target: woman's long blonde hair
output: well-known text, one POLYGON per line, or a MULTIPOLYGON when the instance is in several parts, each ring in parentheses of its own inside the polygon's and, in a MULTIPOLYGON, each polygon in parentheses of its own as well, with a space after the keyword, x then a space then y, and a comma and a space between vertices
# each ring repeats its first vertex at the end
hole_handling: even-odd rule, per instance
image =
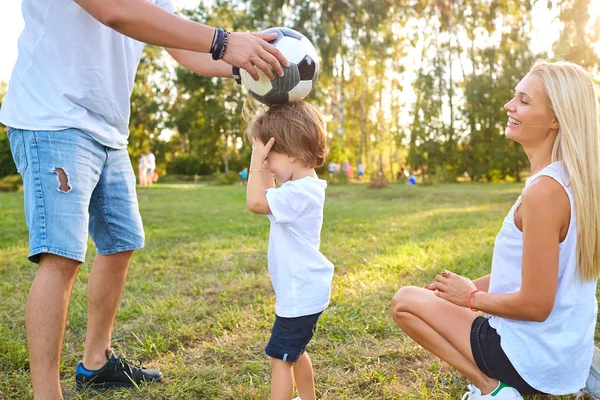
POLYGON ((538 60, 529 72, 541 78, 560 126, 552 152, 552 161, 562 161, 569 176, 574 194, 574 206, 576 214, 577 240, 577 258, 580 277, 584 281, 597 279, 600 274, 600 137, 598 99, 597 89, 591 76, 579 65, 564 61, 551 62, 538 60))

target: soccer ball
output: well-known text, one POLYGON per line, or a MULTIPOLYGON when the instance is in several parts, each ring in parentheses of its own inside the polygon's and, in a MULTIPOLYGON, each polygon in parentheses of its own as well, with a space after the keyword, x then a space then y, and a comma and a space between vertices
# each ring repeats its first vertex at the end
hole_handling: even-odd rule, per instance
POLYGON ((265 29, 262 33, 277 33, 277 38, 270 42, 289 60, 290 68, 284 68, 284 77, 276 76, 272 82, 262 71, 257 69, 260 78, 257 82, 244 70, 240 71, 241 82, 253 97, 262 103, 268 105, 281 104, 300 101, 308 95, 314 87, 320 71, 317 52, 311 42, 302 34, 292 29, 281 27, 265 29))

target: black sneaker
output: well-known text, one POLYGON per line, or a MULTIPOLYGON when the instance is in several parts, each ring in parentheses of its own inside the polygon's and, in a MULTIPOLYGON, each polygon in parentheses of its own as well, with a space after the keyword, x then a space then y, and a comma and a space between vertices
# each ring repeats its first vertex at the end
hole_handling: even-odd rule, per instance
POLYGON ((85 388, 98 389, 105 389, 117 387, 130 388, 135 387, 144 382, 162 382, 162 375, 160 371, 147 369, 143 367, 133 365, 129 362, 121 358, 116 358, 113 351, 108 348, 106 354, 108 361, 103 367, 97 370, 88 370, 83 366, 82 361, 78 363, 75 377, 77 390, 81 390, 85 388))

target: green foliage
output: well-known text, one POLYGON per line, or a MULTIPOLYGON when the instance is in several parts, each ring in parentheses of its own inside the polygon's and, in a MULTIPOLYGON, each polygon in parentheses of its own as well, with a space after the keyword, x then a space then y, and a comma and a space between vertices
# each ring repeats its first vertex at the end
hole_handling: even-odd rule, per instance
MULTIPOLYGON (((16 168, 13 160, 7 135, 7 129, 4 125, 0 124, 0 178, 10 174, 14 174, 16 172, 16 168)), ((4 82, 0 82, 0 106, 1 108, 2 101, 6 93, 7 86, 4 82)))
MULTIPOLYGON (((503 108, 517 82, 525 75, 535 59, 548 54, 533 54, 528 46, 533 32, 532 3, 500 0, 407 3, 376 0, 299 2, 290 0, 223 0, 205 3, 182 13, 191 19, 236 30, 257 31, 273 26, 288 26, 302 31, 319 49, 322 71, 317 86, 307 100, 319 107, 326 117, 330 151, 327 161, 365 163, 370 171, 377 170, 392 179, 401 166, 422 174, 430 182, 450 182, 465 176, 472 181, 518 180, 529 164, 521 147, 503 136, 507 116, 503 108), (409 82, 413 90, 404 87, 409 82)), ((144 148, 156 149, 158 167, 180 172, 201 170, 202 174, 241 169, 248 164, 250 148, 245 136, 245 121, 241 110, 249 94, 231 80, 200 77, 180 67, 173 72, 162 62, 163 52, 149 47, 144 55, 132 97, 131 154, 135 162, 144 148), (168 142, 157 139, 167 127, 174 133, 168 142), (184 167, 190 159, 199 160, 202 167, 184 167)), ((569 0, 547 4, 558 10, 558 20, 562 23, 560 38, 554 46, 555 54, 594 70, 600 62, 593 49, 600 33, 597 26, 589 27, 588 0, 569 0)))
POLYGON ((185 175, 204 175, 209 174, 213 172, 212 166, 208 164, 197 158, 189 156, 180 156, 169 161, 166 168, 168 174, 185 175))
POLYGON ((215 183, 219 185, 231 185, 237 183, 239 183, 241 178, 237 171, 233 171, 223 172, 217 171, 215 174, 215 183))
POLYGON ((9 142, 6 128, 0 124, 0 178, 8 175, 16 173, 16 167, 13 160, 9 142))

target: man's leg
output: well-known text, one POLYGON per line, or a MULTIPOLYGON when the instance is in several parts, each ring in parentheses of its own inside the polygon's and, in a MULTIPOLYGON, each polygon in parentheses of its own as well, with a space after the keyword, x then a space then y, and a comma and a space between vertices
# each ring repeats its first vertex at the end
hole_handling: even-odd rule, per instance
POLYGON ((78 365, 76 377, 77 388, 86 387, 102 388, 117 387, 133 387, 141 382, 162 381, 162 376, 159 371, 139 368, 120 358, 107 354, 106 350, 110 347, 112 327, 125 283, 128 267, 134 250, 142 248, 144 244, 144 233, 136 195, 135 177, 128 154, 126 149, 106 149, 107 159, 91 198, 89 206, 89 232, 96 245, 97 254, 90 274, 88 286, 88 323, 83 362, 78 365))
POLYGON ((34 396, 34 400, 53 400, 62 399, 59 372, 60 361, 67 317, 68 306, 74 281, 79 268, 79 262, 51 254, 42 254, 38 270, 31 287, 26 304, 26 325, 30 367, 34 396))
POLYGON ((83 365, 90 370, 97 370, 107 363, 106 351, 110 346, 113 323, 122 294, 126 279, 129 263, 133 254, 133 250, 109 255, 96 255, 89 278, 87 291, 88 307, 88 318, 86 338, 83 361, 83 365))

